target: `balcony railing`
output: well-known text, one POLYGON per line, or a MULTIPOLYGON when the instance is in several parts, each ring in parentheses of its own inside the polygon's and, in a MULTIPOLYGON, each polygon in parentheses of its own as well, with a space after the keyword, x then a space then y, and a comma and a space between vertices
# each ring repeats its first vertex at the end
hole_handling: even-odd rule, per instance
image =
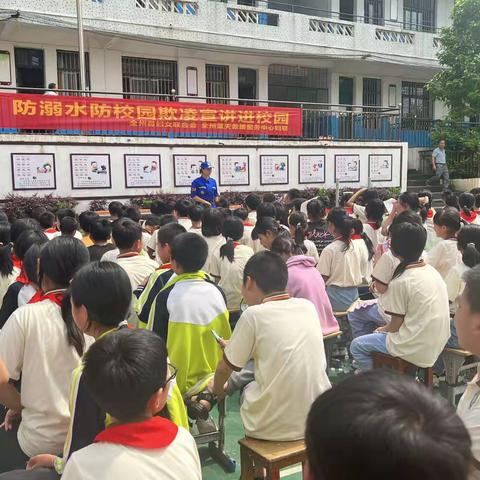
POLYGON ((331 21, 315 19, 310 19, 309 24, 309 30, 321 33, 333 34, 351 37, 355 36, 354 35, 354 25, 352 24, 342 23, 331 21))

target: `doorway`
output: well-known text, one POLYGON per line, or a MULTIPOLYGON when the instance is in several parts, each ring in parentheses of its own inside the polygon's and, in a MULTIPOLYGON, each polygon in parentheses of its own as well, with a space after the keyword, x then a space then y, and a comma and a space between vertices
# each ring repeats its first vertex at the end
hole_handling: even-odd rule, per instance
POLYGON ((257 100, 257 70, 253 69, 243 68, 238 68, 238 95, 240 100, 239 103, 241 105, 253 105, 256 103, 250 100, 257 100))
POLYGON ((354 102, 354 79, 350 77, 339 77, 339 104, 345 106, 346 112, 340 113, 339 117, 340 139, 351 139, 353 131, 353 119, 352 106, 354 102))
POLYGON ((339 77, 339 104, 344 105, 350 106, 348 109, 351 110, 351 104, 353 106, 354 90, 354 79, 350 77, 339 77))
POLYGON ((384 25, 384 4, 383 0, 365 0, 365 23, 377 25, 384 25))
POLYGON ((45 88, 45 79, 44 72, 45 68, 44 63, 44 54, 43 50, 27 48, 15 48, 16 87, 24 87, 29 88, 20 90, 21 93, 44 93, 41 91, 36 90, 45 88))
POLYGON ((355 0, 340 0, 339 8, 340 8, 339 16, 340 20, 350 21, 354 21, 354 17, 355 17, 354 13, 355 9, 355 0))

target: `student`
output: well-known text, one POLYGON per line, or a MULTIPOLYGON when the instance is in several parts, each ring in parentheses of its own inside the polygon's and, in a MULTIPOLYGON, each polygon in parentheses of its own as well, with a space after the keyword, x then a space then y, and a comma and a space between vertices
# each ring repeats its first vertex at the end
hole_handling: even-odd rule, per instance
POLYGON ((175 376, 167 362, 167 351, 163 340, 150 332, 124 329, 105 336, 94 344, 85 355, 83 376, 88 389, 98 405, 112 416, 113 424, 97 436, 93 444, 73 454, 68 462, 62 478, 68 480, 91 478, 106 480, 117 480, 137 478, 156 478, 168 480, 179 480, 184 479, 201 480, 201 468, 196 444, 188 431, 157 415, 166 404, 170 384, 175 376))
POLYGON ((116 261, 127 273, 130 279, 132 291, 145 281, 148 277, 158 266, 157 262, 151 259, 146 255, 141 255, 143 245, 142 240, 142 230, 139 224, 134 222, 128 218, 122 218, 113 224, 112 234, 115 244, 119 251, 116 261))
POLYGON ((261 220, 262 218, 269 217, 276 218, 277 216, 277 210, 273 202, 272 203, 268 202, 265 202, 260 204, 257 208, 257 222, 261 220))
POLYGON ((291 236, 288 230, 281 226, 277 220, 271 217, 261 217, 257 222, 252 232, 252 239, 258 240, 263 248, 269 251, 276 237, 280 235, 291 236))
MULTIPOLYGON (((123 218, 128 218, 134 222, 140 225, 142 217, 140 211, 137 207, 129 207, 125 209, 125 214, 123 218)), ((151 234, 147 230, 143 228, 142 224, 142 249, 147 251, 147 246, 151 238, 151 234)))
POLYGON ((385 326, 379 327, 375 333, 358 337, 351 342, 350 350, 360 371, 364 371, 373 368, 372 353, 377 352, 389 354, 403 359, 419 367, 432 367, 450 337, 448 299, 446 286, 438 271, 420 259, 426 243, 426 233, 423 226, 406 223, 402 223, 391 227, 391 250, 400 262, 389 285, 384 304, 386 313, 391 316, 391 322, 385 326))
POLYGON ((306 237, 315 244, 319 256, 320 256, 324 248, 333 241, 333 237, 328 231, 326 219, 325 220, 326 211, 324 202, 320 199, 313 199, 308 202, 306 209, 308 217, 308 227, 306 237))
POLYGON ((73 370, 77 367, 85 345, 83 334, 76 328, 69 314, 69 299, 64 295, 76 270, 89 261, 88 251, 80 241, 70 237, 58 237, 48 242, 41 251, 39 266, 39 282, 44 293, 37 302, 26 305, 16 310, 3 327, 0 336, 0 357, 4 362, 12 380, 21 382, 20 394, 9 381, 0 382, 0 402, 9 409, 5 418, 6 430, 0 430, 0 441, 3 453, 0 462, 0 472, 24 467, 28 458, 41 453, 57 454, 62 448, 69 424, 68 397, 68 383, 73 370), (16 424, 20 420, 17 434, 16 424))
POLYGON ((262 197, 262 203, 272 203, 276 201, 277 200, 276 195, 272 192, 266 192, 268 193, 264 193, 262 197))
POLYGON ((279 255, 268 251, 255 254, 247 263, 244 270, 243 295, 249 308, 245 310, 240 318, 230 341, 225 347, 224 354, 217 367, 214 380, 213 393, 220 397, 224 396, 226 384, 233 372, 241 372, 250 359, 254 359, 253 372, 249 372, 249 382, 242 396, 241 415, 246 435, 253 438, 275 441, 291 441, 304 438, 304 427, 307 414, 314 399, 331 386, 326 373, 326 364, 321 327, 315 306, 309 301, 302 298, 291 298, 286 291, 288 276, 287 266, 279 255))
POLYGON ((301 195, 300 191, 296 188, 292 188, 284 195, 283 202, 285 205, 290 206, 294 200, 295 200, 301 197, 301 195))
POLYGON ((3 301, 3 299, 9 287, 15 280, 18 275, 15 275, 12 258, 12 247, 10 234, 11 228, 9 223, 0 223, 0 305, 3 301))
POLYGON ((151 213, 156 216, 160 217, 166 214, 170 214, 173 212, 174 204, 170 202, 166 202, 157 199, 152 201, 150 208, 151 213))
POLYGON ((234 327, 241 313, 240 308, 242 297, 241 287, 242 289, 243 272, 246 264, 250 257, 254 254, 253 249, 240 243, 243 236, 244 228, 242 220, 236 217, 230 217, 225 220, 222 227, 222 234, 225 239, 225 243, 218 249, 214 253, 210 262, 210 271, 209 271, 225 294, 227 307, 229 311, 230 325, 234 327))
MULTIPOLYGON (((147 245, 147 253, 150 258, 155 259, 159 263, 161 261, 157 254, 157 247, 158 241, 157 237, 158 233, 158 228, 153 234, 147 245)), ((162 215, 159 219, 159 228, 166 225, 170 223, 178 223, 176 216, 171 213, 162 215)), ((173 204, 172 206, 172 212, 173 210, 173 204)))
POLYGON ((273 205, 275 209, 275 219, 282 225, 288 227, 288 224, 289 210, 284 204, 278 201, 277 201, 273 203, 273 205))
POLYGON ((448 207, 437 212, 434 217, 434 228, 437 236, 441 239, 428 254, 428 263, 436 269, 445 280, 450 270, 455 267, 460 258, 457 246, 456 234, 460 229, 461 225, 459 212, 451 207, 448 207))
MULTIPOLYGON (((141 221, 142 225, 143 231, 149 234, 150 236, 154 234, 154 232, 160 228, 160 216, 150 215, 145 216, 143 223, 141 221)), ((144 249, 146 244, 144 242, 144 249)))
POLYGON ((93 245, 93 242, 90 237, 90 227, 93 222, 100 220, 100 218, 98 214, 94 212, 90 211, 83 211, 79 216, 79 221, 81 229, 83 233, 83 237, 82 240, 86 247, 93 245))
MULTIPOLYGON (((55 212, 57 219, 59 225, 63 218, 68 217, 74 218, 76 220, 78 219, 74 210, 69 208, 63 208, 58 210, 55 212)), ((74 237, 78 239, 78 240, 82 240, 83 238, 82 233, 78 230, 78 226, 77 229, 74 235, 74 237)))
POLYGON ((435 209, 432 208, 432 196, 431 192, 427 191, 423 191, 418 193, 420 205, 420 209, 419 213, 422 219, 425 228, 427 232, 427 241, 425 251, 428 252, 440 241, 435 232, 434 223, 433 219, 436 213, 435 209))
MULTIPOLYGON (((371 280, 371 274, 373 267, 374 248, 371 240, 364 231, 364 225, 358 218, 353 221, 354 229, 354 233, 352 236, 352 243, 359 252, 361 259, 361 268, 364 285, 368 285, 371 280)), ((364 291, 366 287, 362 287, 364 291)))
POLYGON ((191 222, 191 227, 189 230, 190 232, 195 233, 202 235, 202 218, 205 208, 200 204, 195 204, 190 206, 188 212, 188 216, 191 222))
POLYGON ((364 264, 364 252, 360 249, 358 244, 352 242, 352 237, 354 233, 354 219, 346 215, 345 211, 340 208, 333 208, 327 218, 328 230, 335 239, 323 251, 319 261, 318 268, 324 279, 327 288, 327 292, 334 312, 342 312, 348 310, 358 299, 358 286, 363 284, 364 264))
POLYGON ((255 194, 250 193, 245 197, 244 204, 248 212, 248 217, 252 224, 255 224, 257 220, 257 209, 260 204, 261 204, 261 200, 259 196, 255 194))
POLYGON ((458 199, 457 195, 450 190, 447 189, 442 192, 442 198, 444 202, 446 207, 451 207, 455 208, 460 211, 460 208, 458 199))
POLYGON ((291 297, 309 299, 315 306, 320 320, 323 336, 339 331, 339 326, 337 321, 333 314, 332 308, 326 290, 323 278, 316 268, 313 258, 305 255, 299 246, 294 243, 293 239, 283 236, 279 236, 272 243, 271 251, 280 255, 286 263, 288 271, 288 281, 286 290, 291 297))
POLYGON ((471 459, 470 447, 471 442, 464 425, 451 408, 439 395, 435 395, 409 377, 384 370, 357 375, 348 378, 321 395, 313 404, 308 416, 305 439, 308 461, 304 470, 304 480, 356 480, 360 478, 372 480, 467 480, 471 459))
POLYGON ((192 226, 192 222, 189 217, 189 210, 193 203, 188 200, 179 200, 175 203, 174 212, 173 212, 177 219, 179 224, 181 224, 188 232, 192 226))
POLYGON ((117 220, 125 216, 125 212, 126 208, 121 202, 117 201, 113 201, 109 203, 108 208, 110 215, 110 219, 112 222, 117 220))
POLYGON ((367 223, 368 221, 365 210, 368 203, 373 200, 379 200, 379 195, 377 189, 373 188, 361 188, 356 192, 346 201, 345 206, 347 208, 352 208, 353 214, 357 216, 363 223, 367 223), (356 202, 361 199, 363 204, 358 203, 356 202))
POLYGON ((44 211, 39 217, 39 222, 42 229, 45 234, 49 240, 56 237, 60 235, 60 233, 55 227, 55 223, 56 219, 55 214, 49 211, 44 211))
POLYGON ((28 281, 27 283, 23 285, 18 295, 18 308, 28 303, 35 303, 37 295, 42 294, 38 273, 38 267, 40 256, 40 254, 45 243, 37 244, 39 243, 35 243, 29 247, 23 258, 23 271, 28 281))
POLYGON ((314 243, 306 238, 308 228, 308 224, 306 215, 298 211, 291 214, 288 218, 288 223, 290 234, 296 246, 300 247, 304 254, 312 258, 317 266, 319 260, 319 256, 318 251, 314 243))
POLYGON ((90 229, 90 237, 93 243, 88 249, 91 262, 100 261, 105 253, 117 249, 111 242, 112 226, 108 219, 101 219, 92 223, 90 229))
POLYGON ((247 209, 243 208, 239 208, 232 212, 233 216, 241 219, 244 227, 244 232, 243 236, 240 240, 239 243, 247 246, 251 248, 255 253, 258 244, 261 242, 252 240, 252 232, 254 228, 254 223, 249 219, 247 209))
POLYGON ((381 244, 385 239, 381 232, 382 223, 385 212, 385 205, 379 198, 370 200, 366 205, 364 212, 367 221, 363 223, 363 231, 369 238, 372 244, 373 251, 376 252, 379 244, 381 244))
POLYGON ((393 205, 391 212, 383 224, 381 232, 383 236, 387 237, 388 233, 388 229, 396 215, 404 211, 411 211, 419 213, 420 206, 418 194, 411 192, 404 192, 399 195, 397 201, 393 205))
POLYGON ((460 195, 458 199, 459 204, 460 208, 460 218, 468 224, 480 224, 480 219, 475 211, 475 197, 471 193, 465 192, 460 195))
POLYGON ((206 242, 208 247, 208 253, 206 261, 201 270, 209 273, 211 266, 211 260, 214 253, 224 242, 224 238, 222 235, 222 226, 226 216, 218 209, 205 209, 202 220, 202 235, 206 242))
POLYGON ((59 222, 59 226, 61 234, 61 235, 74 237, 79 225, 76 219, 72 217, 65 217, 59 222))
MULTIPOLYGON (((477 213, 477 216, 480 212, 480 193, 476 192, 478 193, 473 194, 475 195, 475 213, 477 213)), ((471 193, 473 193, 472 191, 471 193)))

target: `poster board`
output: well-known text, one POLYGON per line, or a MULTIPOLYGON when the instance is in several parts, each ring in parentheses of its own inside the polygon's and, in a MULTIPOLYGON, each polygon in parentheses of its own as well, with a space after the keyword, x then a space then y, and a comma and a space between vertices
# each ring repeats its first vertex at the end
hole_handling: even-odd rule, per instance
POLYGON ((356 182, 360 182, 360 155, 335 155, 335 180, 337 180, 341 183, 356 182))
POLYGON ((289 178, 288 165, 289 155, 260 155, 260 185, 271 185, 288 184, 289 178))
POLYGON ((111 167, 109 154, 76 154, 72 153, 70 156, 72 189, 111 189, 111 167))
POLYGON ((201 163, 207 161, 206 155, 186 154, 188 155, 173 155, 174 161, 174 177, 175 187, 190 187, 193 180, 200 176, 200 167, 201 163))
POLYGON ((250 176, 249 155, 218 155, 219 165, 219 184, 222 186, 250 185, 250 176))
POLYGON ((299 174, 299 184, 312 184, 325 183, 325 155, 298 155, 299 168, 298 166, 299 174))
POLYGON ((371 182, 392 181, 393 171, 393 155, 389 154, 384 154, 380 155, 370 154, 369 157, 369 177, 371 182))
POLYGON ((124 154, 125 188, 141 188, 145 187, 156 188, 161 188, 161 156, 157 154, 124 154))
POLYGON ((55 155, 52 153, 11 153, 12 182, 13 190, 56 190, 55 155))

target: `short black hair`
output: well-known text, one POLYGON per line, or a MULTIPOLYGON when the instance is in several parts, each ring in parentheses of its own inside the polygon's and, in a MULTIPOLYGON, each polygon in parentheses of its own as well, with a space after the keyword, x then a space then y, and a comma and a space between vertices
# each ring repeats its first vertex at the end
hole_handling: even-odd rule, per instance
POLYGON ((161 227, 170 223, 178 223, 178 221, 174 215, 172 214, 165 214, 160 217, 160 227, 161 227))
POLYGON ((109 203, 108 208, 110 214, 111 216, 115 215, 120 219, 123 215, 124 217, 125 207, 122 202, 118 201, 113 201, 109 203))
POLYGON ((421 257, 426 245, 427 235, 425 228, 422 225, 404 222, 399 224, 391 225, 390 229, 391 247, 392 253, 401 258, 401 261, 394 271, 393 279, 403 274, 408 264, 418 261, 421 257))
POLYGON ((158 230, 157 235, 157 242, 163 245, 167 244, 171 245, 174 238, 181 234, 186 233, 186 229, 182 225, 178 223, 170 223, 163 226, 158 230))
POLYGON ((18 219, 14 221, 11 225, 11 230, 10 234, 12 243, 16 243, 19 237, 24 231, 31 230, 41 231, 42 230, 38 221, 32 218, 21 218, 23 219, 18 219))
POLYGON ((243 277, 244 285, 249 277, 255 281, 258 287, 263 293, 268 294, 275 292, 280 292, 286 289, 288 278, 288 272, 286 264, 280 256, 269 251, 261 251, 252 256, 245 265, 243 277))
POLYGON ((74 210, 70 208, 63 208, 56 211, 56 215, 59 221, 61 221, 61 219, 68 216, 69 217, 76 218, 76 214, 74 210))
POLYGON ((149 400, 159 389, 164 387, 167 379, 167 352, 164 340, 151 331, 139 329, 122 329, 111 333, 97 340, 89 349, 84 356, 84 366, 82 377, 89 392, 100 408, 119 420, 124 422, 138 418, 144 413, 149 400))
POLYGON ((439 226, 445 226, 452 234, 460 230, 461 224, 461 218, 459 213, 457 209, 453 207, 447 207, 442 210, 437 211, 433 218, 434 223, 439 226))
POLYGON ((189 207, 188 214, 188 216, 192 222, 197 222, 202 220, 202 217, 205 209, 199 204, 194 204, 189 207))
POLYGON ((257 220, 261 220, 264 217, 271 217, 276 218, 277 216, 277 211, 275 207, 274 203, 266 202, 265 203, 261 203, 257 208, 257 220))
POLYGON ((35 244, 40 245, 44 244, 48 242, 48 238, 42 231, 36 230, 24 230, 20 235, 14 245, 14 251, 19 260, 23 260, 26 253, 31 246, 35 244))
POLYGON ((319 220, 324 218, 326 213, 326 209, 324 201, 320 198, 316 198, 307 203, 307 213, 309 217, 313 220, 319 220))
POLYGON ((291 201, 301 197, 301 195, 300 190, 296 188, 291 188, 287 193, 287 194, 291 201))
POLYGON ((123 218, 114 222, 112 229, 112 235, 116 246, 121 250, 129 249, 132 248, 135 242, 142 239, 142 230, 141 226, 137 223, 128 218, 123 218))
POLYGON ((160 217, 159 217, 155 215, 146 215, 144 219, 144 224, 145 226, 158 227, 160 226, 160 217))
POLYGON ((399 203, 408 206, 411 210, 416 211, 418 211, 420 207, 419 198, 417 193, 411 192, 404 192, 399 195, 398 199, 399 203))
POLYGON ((111 237, 112 231, 112 226, 109 220, 104 218, 99 220, 92 223, 90 229, 90 236, 93 241, 100 242, 106 242, 111 237))
POLYGON ((54 82, 48 84, 48 89, 52 89, 56 88, 56 83, 52 83, 54 82))
POLYGON ((192 232, 190 233, 184 233, 176 236, 171 244, 171 259, 176 261, 181 266, 185 273, 189 273, 199 271, 204 265, 208 256, 208 245, 204 238, 197 234, 192 232))
POLYGON ((390 227, 390 228, 395 225, 399 224, 404 223, 416 224, 422 226, 422 220, 419 214, 413 211, 412 211, 407 210, 402 212, 395 216, 390 227))
POLYGON ((252 194, 248 194, 245 198, 244 203, 250 210, 255 211, 256 211, 257 208, 259 204, 260 206, 261 201, 260 197, 258 195, 251 193, 252 194))
POLYGON ((139 222, 141 218, 141 214, 138 208, 136 207, 128 207, 125 212, 126 216, 127 217, 131 219, 133 221, 137 223, 139 222))
POLYGON ((374 221, 378 229, 381 226, 386 209, 384 204, 379 198, 375 198, 368 201, 365 207, 365 215, 369 221, 374 221))
POLYGON ((262 203, 272 203, 276 201, 276 195, 272 192, 266 192, 268 193, 264 193, 262 199, 262 203))
POLYGON ((385 370, 372 370, 346 379, 318 397, 312 405, 307 420, 305 440, 308 460, 314 480, 356 480, 360 478, 372 480, 435 480, 439 479, 466 480, 472 458, 470 436, 462 421, 445 401, 408 376, 385 370))
POLYGON ((380 198, 379 197, 379 193, 377 189, 375 188, 368 188, 362 195, 364 202, 367 203, 372 200, 380 198))
POLYGON ((260 234, 265 235, 269 231, 275 234, 278 234, 281 228, 280 225, 276 219, 271 217, 263 217, 258 219, 253 230, 251 234, 252 240, 258 240, 260 234))
POLYGON ((206 237, 211 237, 221 235, 222 226, 224 221, 225 217, 223 213, 217 209, 206 209, 203 215, 202 220, 202 235, 206 237))
POLYGON ((79 220, 80 226, 83 231, 87 233, 90 233, 90 225, 95 221, 99 220, 100 216, 95 212, 91 211, 83 211, 79 216, 79 220))
POLYGON ((180 200, 178 200, 175 204, 174 210, 178 213, 180 217, 187 217, 189 214, 189 210, 192 205, 192 202, 188 200, 184 199, 180 200))
POLYGON ((151 213, 158 216, 162 216, 163 215, 172 213, 173 209, 173 205, 169 202, 165 202, 157 199, 152 201, 150 208, 151 213))
POLYGON ((45 211, 38 218, 40 225, 43 229, 47 229, 52 228, 55 222, 56 217, 53 213, 49 211, 45 211))
POLYGON ((242 221, 246 221, 248 218, 248 213, 247 209, 243 208, 237 208, 239 209, 235 209, 232 213, 233 216, 236 217, 240 218, 242 221))
POLYGON ((76 231, 78 228, 78 223, 76 219, 68 216, 61 219, 59 227, 62 234, 63 235, 74 235, 76 231))
POLYGON ((478 265, 464 273, 463 278, 465 282, 465 294, 472 313, 480 313, 480 295, 477 294, 480 290, 480 265, 478 265))

